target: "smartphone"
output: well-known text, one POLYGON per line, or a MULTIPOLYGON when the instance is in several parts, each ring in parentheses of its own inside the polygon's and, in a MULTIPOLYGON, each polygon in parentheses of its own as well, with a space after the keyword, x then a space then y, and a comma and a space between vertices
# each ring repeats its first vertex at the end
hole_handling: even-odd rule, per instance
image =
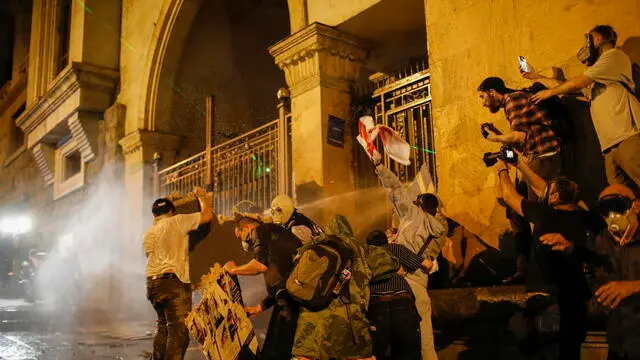
POLYGON ((529 66, 525 57, 521 56, 518 57, 518 58, 521 70, 524 72, 530 72, 530 70, 529 66))

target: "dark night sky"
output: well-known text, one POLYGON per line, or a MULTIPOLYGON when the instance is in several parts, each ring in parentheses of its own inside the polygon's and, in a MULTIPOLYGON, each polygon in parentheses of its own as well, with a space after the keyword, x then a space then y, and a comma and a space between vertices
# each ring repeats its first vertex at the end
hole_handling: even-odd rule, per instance
POLYGON ((10 12, 9 1, 0 1, 0 88, 11 76, 13 45, 13 34, 14 32, 13 19, 10 12))

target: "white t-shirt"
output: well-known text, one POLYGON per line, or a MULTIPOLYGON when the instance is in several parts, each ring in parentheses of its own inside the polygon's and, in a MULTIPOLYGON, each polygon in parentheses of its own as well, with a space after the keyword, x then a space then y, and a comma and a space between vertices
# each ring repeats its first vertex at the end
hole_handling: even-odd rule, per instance
POLYGON ((591 114, 595 129, 603 151, 638 133, 640 121, 640 102, 621 83, 625 83, 632 89, 636 88, 632 78, 632 65, 630 59, 621 49, 611 49, 604 52, 599 58, 596 63, 585 71, 584 75, 595 81, 591 93, 591 114))
POLYGON ((148 258, 147 263, 146 273, 148 277, 169 273, 175 273, 179 280, 185 283, 190 283, 189 270, 189 241, 188 232, 197 229, 201 220, 200 213, 192 213, 194 214, 160 217, 156 218, 153 225, 148 229, 144 236, 143 246, 148 258))

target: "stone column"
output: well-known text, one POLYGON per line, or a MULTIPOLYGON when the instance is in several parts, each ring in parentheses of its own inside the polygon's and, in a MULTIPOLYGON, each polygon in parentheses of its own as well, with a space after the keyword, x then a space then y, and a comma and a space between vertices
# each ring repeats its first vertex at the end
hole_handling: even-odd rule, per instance
MULTIPOLYGON (((277 65, 284 70, 286 79, 291 91, 292 133, 292 164, 295 183, 295 194, 298 206, 308 204, 320 199, 330 197, 335 200, 340 212, 346 215, 352 212, 351 205, 339 201, 339 195, 355 191, 353 152, 354 136, 352 132, 351 105, 351 88, 367 55, 365 45, 361 40, 322 24, 314 23, 283 40, 269 49, 277 65), (330 145, 326 142, 330 115, 345 120, 343 146, 330 145)), ((313 205, 308 211, 320 210, 315 215, 326 221, 326 216, 336 212, 329 203, 323 202, 322 209, 313 209, 313 205)))
MULTIPOLYGON (((128 282, 120 285, 125 289, 131 289, 144 284, 144 266, 145 262, 142 245, 143 233, 152 222, 151 205, 154 200, 153 195, 152 183, 153 173, 152 168, 153 156, 157 152, 170 164, 175 161, 175 155, 182 142, 182 138, 171 134, 141 130, 137 130, 127 135, 119 141, 124 157, 124 200, 121 211, 123 215, 122 226, 125 245, 122 249, 122 268, 118 270, 126 277, 128 282)), ((121 293, 131 298, 125 300, 131 305, 123 311, 132 316, 140 316, 148 311, 148 305, 144 297, 144 292, 137 292, 129 294, 121 293)))

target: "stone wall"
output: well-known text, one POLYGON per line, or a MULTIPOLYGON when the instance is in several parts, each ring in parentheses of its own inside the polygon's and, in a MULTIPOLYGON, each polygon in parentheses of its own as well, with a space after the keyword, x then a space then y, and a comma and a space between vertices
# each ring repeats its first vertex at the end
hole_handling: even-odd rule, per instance
POLYGON ((486 76, 501 76, 511 88, 525 87, 528 83, 519 76, 517 56, 524 55, 537 70, 551 76, 551 67, 560 67, 568 78, 580 74, 584 69, 574 56, 584 41, 583 35, 598 23, 610 24, 617 29, 622 48, 630 53, 636 62, 640 61, 638 41, 640 34, 640 3, 623 0, 597 0, 587 1, 569 0, 545 1, 523 0, 427 0, 426 4, 427 28, 436 136, 436 145, 441 195, 446 202, 446 213, 496 247, 499 233, 507 226, 503 208, 496 203, 497 185, 495 173, 482 164, 482 153, 497 150, 497 145, 483 140, 478 129, 481 123, 489 121, 504 129, 508 124, 503 116, 489 114, 480 104, 475 89, 486 76))

